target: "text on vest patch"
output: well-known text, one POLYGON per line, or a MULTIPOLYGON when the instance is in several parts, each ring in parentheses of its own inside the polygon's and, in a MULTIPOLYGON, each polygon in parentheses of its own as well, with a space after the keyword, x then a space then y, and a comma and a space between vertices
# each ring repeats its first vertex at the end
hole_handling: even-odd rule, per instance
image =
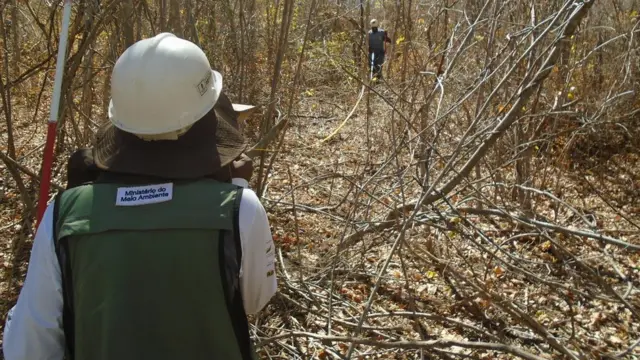
POLYGON ((167 183, 163 184, 158 184, 135 187, 126 187, 118 188, 116 199, 116 206, 136 206, 164 202, 172 200, 173 190, 173 183, 167 183))

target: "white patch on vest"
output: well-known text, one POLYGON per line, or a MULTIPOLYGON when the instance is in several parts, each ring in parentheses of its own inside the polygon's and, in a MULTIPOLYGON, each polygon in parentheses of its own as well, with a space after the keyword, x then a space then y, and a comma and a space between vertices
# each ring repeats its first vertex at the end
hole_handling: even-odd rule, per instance
POLYGON ((173 192, 173 183, 166 183, 164 184, 157 184, 145 186, 133 187, 126 187, 118 188, 116 200, 116 206, 137 206, 163 202, 172 200, 173 192))

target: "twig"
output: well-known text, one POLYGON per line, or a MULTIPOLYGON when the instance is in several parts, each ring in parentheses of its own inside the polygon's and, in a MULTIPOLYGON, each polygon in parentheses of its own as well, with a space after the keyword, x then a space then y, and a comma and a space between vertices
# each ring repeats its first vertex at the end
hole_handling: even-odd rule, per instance
POLYGON ((373 313, 367 316, 368 318, 387 317, 399 316, 414 317, 421 317, 427 319, 441 322, 445 323, 448 322, 456 325, 462 328, 466 328, 479 333, 489 338, 494 341, 500 341, 500 338, 477 327, 455 319, 445 317, 439 315, 416 312, 398 311, 386 313, 373 313))
MULTIPOLYGON (((302 262, 301 248, 299 224, 296 208, 295 190, 293 188, 293 178, 289 167, 287 167, 287 172, 289 179, 289 183, 291 187, 291 192, 290 190, 292 200, 292 204, 294 220, 295 230, 296 244, 298 259, 298 263, 301 264, 302 262)), ((299 270, 299 280, 304 287, 305 284, 303 280, 302 272, 299 270)))
POLYGON ((539 226, 559 232, 572 235, 586 237, 601 241, 610 244, 622 247, 628 250, 640 251, 640 245, 631 244, 618 239, 588 231, 570 229, 557 225, 541 221, 530 219, 526 217, 510 214, 503 210, 493 209, 482 209, 463 207, 465 208, 458 208, 457 211, 479 215, 492 215, 515 219, 529 226, 539 226))
POLYGON ((357 338, 337 336, 330 336, 322 335, 306 332, 289 332, 264 339, 257 343, 255 347, 261 347, 273 342, 283 339, 292 338, 310 338, 319 340, 323 342, 338 342, 349 343, 357 345, 364 345, 387 349, 439 349, 453 347, 459 347, 471 349, 499 351, 520 357, 520 358, 530 360, 547 360, 544 358, 530 353, 516 347, 511 346, 499 343, 475 342, 461 341, 446 339, 441 339, 426 341, 405 341, 381 342, 365 338, 357 338))
POLYGON ((265 152, 267 148, 273 139, 276 138, 286 123, 287 122, 279 118, 278 117, 278 122, 268 131, 266 135, 259 139, 259 141, 246 152, 247 156, 252 157, 252 158, 258 155, 262 152, 265 152))
MULTIPOLYGON (((10 164, 31 177, 33 180, 40 181, 40 176, 30 169, 22 165, 12 158, 7 155, 3 152, 0 152, 0 159, 9 164, 10 164)), ((64 187, 52 181, 51 184, 56 190, 64 190, 64 187)))
MULTIPOLYGON (((325 315, 319 311, 308 307, 295 300, 280 291, 276 296, 282 299, 303 310, 320 317, 325 317, 325 315)), ((364 325, 363 329, 370 331, 384 330, 399 331, 403 329, 402 327, 390 327, 370 326, 364 325)), ((357 327, 357 324, 344 320, 337 318, 332 318, 331 321, 336 323, 344 327, 348 327, 353 328, 357 327)))
POLYGON ((614 357, 619 358, 620 358, 631 353, 634 349, 640 345, 640 339, 639 339, 635 341, 635 343, 625 350, 614 355, 614 357))
MULTIPOLYGON (((484 282, 480 283, 475 279, 470 279, 464 276, 453 267, 448 266, 447 272, 452 275, 458 280, 466 283, 486 299, 491 301, 493 305, 515 318, 526 324, 546 341, 554 349, 572 359, 576 360, 580 359, 576 354, 561 344, 549 333, 545 327, 510 301, 505 300, 505 298, 499 294, 491 291, 485 286, 484 282)), ((447 266, 447 262, 432 255, 427 253, 428 258, 442 266, 447 266)), ((417 257, 421 256, 416 254, 417 257)))

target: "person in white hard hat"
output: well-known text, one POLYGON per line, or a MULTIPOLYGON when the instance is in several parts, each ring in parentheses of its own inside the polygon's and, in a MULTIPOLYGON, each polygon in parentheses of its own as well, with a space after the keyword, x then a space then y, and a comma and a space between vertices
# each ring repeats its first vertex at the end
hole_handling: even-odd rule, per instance
POLYGON ((368 33, 368 46, 369 52, 368 61, 370 68, 373 66, 373 77, 380 79, 382 78, 382 66, 385 60, 386 48, 386 43, 390 43, 391 41, 387 34, 387 32, 379 27, 378 21, 375 19, 370 20, 371 29, 368 33))
POLYGON ((9 313, 5 327, 3 349, 6 360, 64 359, 87 360, 253 359, 255 355, 250 338, 246 314, 254 314, 264 307, 276 291, 273 242, 265 210, 248 184, 252 172, 251 161, 243 154, 245 143, 234 114, 221 110, 230 108, 231 102, 215 107, 222 98, 222 76, 212 69, 204 52, 195 44, 167 33, 133 43, 117 60, 112 73, 109 120, 97 135, 92 155, 98 174, 85 183, 75 184, 59 194, 48 207, 36 233, 26 278, 17 303, 9 313), (219 181, 220 173, 228 173, 231 182, 219 181))

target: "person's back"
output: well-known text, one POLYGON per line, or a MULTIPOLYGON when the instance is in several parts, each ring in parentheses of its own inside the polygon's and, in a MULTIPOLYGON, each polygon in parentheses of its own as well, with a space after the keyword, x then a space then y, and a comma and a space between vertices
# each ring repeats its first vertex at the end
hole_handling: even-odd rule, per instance
POLYGON ((253 170, 249 159, 242 155, 246 147, 242 134, 232 124, 218 119, 214 108, 222 90, 222 76, 211 69, 204 52, 192 43, 165 33, 133 44, 116 62, 111 81, 110 121, 99 130, 91 156, 79 150, 80 166, 68 168, 81 174, 83 179, 75 180, 48 206, 36 233, 26 278, 17 303, 8 315, 5 328, 3 349, 6 360, 61 359, 80 360, 128 360, 227 359, 248 360, 254 358, 246 314, 254 314, 265 306, 276 290, 273 242, 266 213, 256 194, 247 186, 253 170), (93 165, 99 170, 96 175, 82 173, 93 165), (83 184, 85 174, 91 182, 83 184))
POLYGON ((246 324, 236 321, 246 314, 231 311, 239 284, 226 281, 238 267, 237 257, 228 258, 224 251, 235 253, 234 243, 239 242, 238 221, 240 188, 234 185, 205 179, 177 184, 170 183, 139 186, 111 183, 102 183, 80 186, 64 192, 58 200, 57 227, 59 250, 67 256, 63 270, 67 292, 73 295, 73 318, 75 359, 132 359, 249 359, 242 351, 249 351, 249 336, 246 324))
POLYGON ((387 37, 385 31, 379 27, 375 29, 371 29, 368 34, 369 38, 369 47, 371 52, 378 53, 384 52, 385 48, 385 41, 387 37))

